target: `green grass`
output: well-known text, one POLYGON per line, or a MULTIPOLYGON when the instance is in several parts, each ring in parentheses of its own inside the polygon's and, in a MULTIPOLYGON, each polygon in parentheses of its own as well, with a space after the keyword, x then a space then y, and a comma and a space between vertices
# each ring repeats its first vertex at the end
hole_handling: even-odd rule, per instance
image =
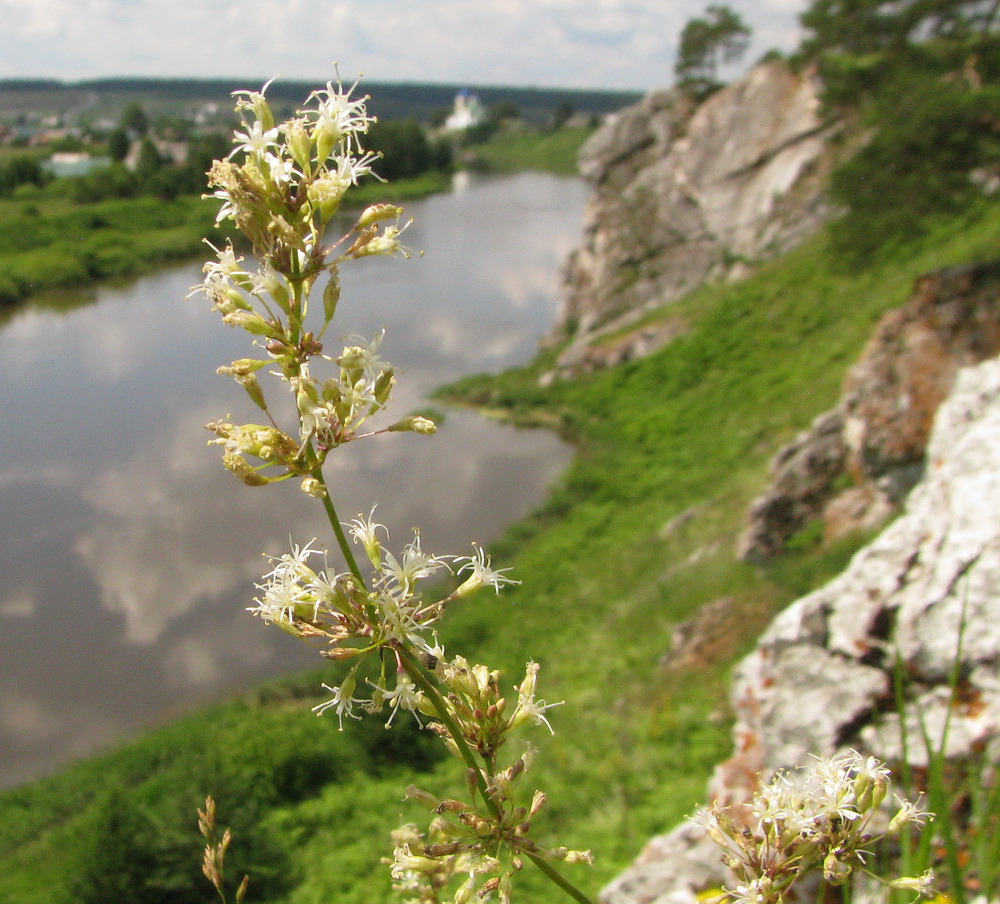
MULTIPOLYGON (((668 829, 699 802, 711 767, 729 751, 726 685, 730 669, 781 605, 837 573, 861 538, 828 549, 806 541, 775 566, 760 570, 735 560, 734 547, 748 504, 766 483, 768 459, 778 447, 836 401, 844 371, 856 358, 880 315, 905 300, 917 275, 931 268, 997 256, 1000 204, 940 222, 920 244, 899 247, 863 274, 833 267, 822 235, 740 284, 703 288, 677 304, 689 330, 665 348, 643 360, 543 389, 537 383, 546 361, 504 375, 467 379, 444 394, 526 421, 551 423, 577 444, 579 453, 542 508, 510 530, 492 549, 497 565, 512 566, 522 585, 461 604, 445 621, 442 639, 450 650, 503 669, 512 686, 529 656, 542 664, 538 696, 567 703, 551 712, 557 735, 535 737, 540 753, 529 780, 551 797, 545 823, 535 826, 570 847, 593 847, 597 865, 569 869, 573 881, 594 892, 632 860, 650 835, 668 829), (731 601, 733 629, 693 674, 675 672, 662 663, 672 627, 720 597, 731 601), (694 515, 676 530, 664 530, 672 518, 689 510, 694 515)), ((334 720, 316 720, 309 712, 319 674, 271 685, 255 695, 188 718, 57 776, 0 796, 0 900, 14 904, 97 900, 71 891, 82 864, 114 866, 113 851, 146 866, 157 883, 199 890, 158 897, 140 886, 128 900, 208 900, 199 872, 193 810, 204 792, 217 795, 221 823, 235 826, 233 878, 252 872, 251 899, 290 904, 384 900, 389 830, 401 819, 424 821, 426 813, 400 801, 406 783, 443 790, 461 770, 437 757, 412 727, 383 732, 377 719, 336 732, 334 720)), ((526 869, 518 901, 557 901, 535 870, 526 869)))
POLYGON ((202 239, 213 234, 214 211, 209 203, 197 197, 181 197, 169 202, 151 198, 121 199, 82 204, 43 192, 32 198, 0 201, 0 302, 13 302, 45 290, 87 285, 105 279, 132 276, 174 260, 189 258, 203 251, 202 239))
POLYGON ((576 157, 584 142, 594 133, 595 129, 588 127, 564 127, 552 132, 525 131, 521 132, 500 132, 485 143, 476 146, 472 149, 477 165, 494 172, 510 172, 530 170, 542 171, 569 176, 577 175, 576 157))

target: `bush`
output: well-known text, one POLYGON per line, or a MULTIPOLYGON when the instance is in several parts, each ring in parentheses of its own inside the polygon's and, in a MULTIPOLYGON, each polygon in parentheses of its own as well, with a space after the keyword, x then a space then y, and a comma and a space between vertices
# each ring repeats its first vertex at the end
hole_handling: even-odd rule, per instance
POLYGON ((883 90, 872 104, 866 119, 879 129, 866 146, 834 173, 830 187, 834 198, 847 207, 850 213, 834 226, 832 233, 834 247, 852 262, 859 265, 869 261, 886 239, 909 240, 925 230, 931 215, 956 212, 967 206, 981 191, 970 175, 978 168, 1000 164, 1000 85, 977 86, 962 78, 944 79, 908 71, 883 90))
POLYGON ((0 196, 11 196, 18 187, 28 185, 36 187, 40 187, 46 183, 47 178, 37 158, 26 155, 15 156, 0 164, 0 196))
POLYGON ((431 146, 422 128, 416 121, 412 120, 376 122, 370 129, 367 142, 367 149, 381 154, 382 158, 374 167, 379 176, 389 182, 418 175, 435 167, 435 161, 431 146))
POLYGON ((79 203, 91 203, 112 198, 130 198, 138 195, 140 186, 138 178, 121 163, 113 163, 108 167, 72 180, 72 198, 79 203))

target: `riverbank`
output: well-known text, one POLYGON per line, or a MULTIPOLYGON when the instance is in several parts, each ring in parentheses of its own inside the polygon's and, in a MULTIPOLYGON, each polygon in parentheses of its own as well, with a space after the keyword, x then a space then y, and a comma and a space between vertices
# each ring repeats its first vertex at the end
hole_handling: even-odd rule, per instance
MULTIPOLYGON (((79 202, 58 193, 40 191, 35 195, 0 200, 0 305, 11 305, 44 291, 89 286, 105 281, 133 277, 156 270, 168 263, 202 256, 206 237, 216 244, 226 241, 229 223, 214 226, 218 202, 196 196, 181 196, 170 200, 148 197, 79 202)), ((376 201, 407 202, 449 189, 451 177, 436 170, 386 186, 379 182, 359 187, 350 194, 351 207, 359 210, 376 201)))
MULTIPOLYGON (((74 201, 68 192, 54 185, 43 189, 27 188, 14 198, 0 199, 0 306, 12 305, 45 291, 89 286, 148 273, 166 264, 201 256, 206 237, 216 244, 226 240, 228 224, 215 225, 217 202, 196 196, 181 196, 168 200, 148 196, 88 202, 74 201)), ((476 170, 498 173, 533 171, 576 176, 576 153, 594 128, 566 127, 553 131, 504 132, 468 149, 468 164, 476 170)), ((348 197, 351 209, 360 210, 377 201, 402 204, 451 189, 451 175, 435 170, 387 184, 373 181, 353 189, 348 197)))
POLYGON ((470 147, 466 155, 470 166, 487 172, 504 173, 531 170, 566 176, 577 176, 577 155, 584 142, 596 131, 596 127, 580 126, 561 128, 550 132, 530 131, 504 132, 494 136, 488 142, 470 147))

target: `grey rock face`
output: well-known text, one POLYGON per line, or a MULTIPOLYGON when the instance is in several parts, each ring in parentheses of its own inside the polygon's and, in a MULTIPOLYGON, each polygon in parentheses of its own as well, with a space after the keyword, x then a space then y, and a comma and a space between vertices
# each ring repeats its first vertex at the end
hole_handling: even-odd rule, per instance
POLYGON ((676 92, 657 92, 613 118, 581 151, 580 170, 595 188, 586 216, 584 241, 566 265, 563 302, 555 333, 576 335, 579 341, 563 356, 562 367, 580 366, 589 335, 624 314, 669 302, 711 278, 726 278, 746 271, 746 264, 785 250, 813 232, 830 211, 822 193, 830 163, 827 139, 834 127, 825 127, 818 117, 818 85, 812 74, 794 74, 781 62, 757 65, 745 78, 715 93, 699 106, 676 92))
MULTIPOLYGON (((848 746, 891 762, 901 757, 900 722, 907 730, 908 757, 915 766, 927 761, 923 730, 937 750, 948 722, 946 754, 961 758, 981 750, 1000 760, 1000 516, 1000 360, 991 360, 959 372, 952 393, 937 412, 928 446, 924 477, 907 498, 904 511, 874 542, 857 554, 843 575, 781 612, 737 669, 732 696, 736 716, 733 756, 717 768, 709 787, 709 798, 725 803, 742 803, 774 769, 800 766, 809 754, 827 756, 848 746), (892 691, 897 656, 907 681, 904 713, 894 712, 892 691), (954 698, 948 681, 957 666, 960 677, 954 698)), ((693 904, 697 893, 725 879, 716 850, 704 845, 691 823, 651 841, 634 865, 607 888, 604 899, 615 904, 650 902, 693 904)))
POLYGON ((842 401, 778 454, 772 465, 772 481, 766 492, 753 504, 737 552, 742 559, 761 562, 781 552, 787 539, 813 519, 823 518, 826 537, 835 537, 858 527, 874 527, 892 514, 923 473, 925 450, 934 414, 951 389, 957 370, 1000 353, 1000 261, 935 271, 918 279, 906 304, 884 315, 860 359, 846 375, 842 401), (836 496, 833 488, 843 474, 855 485, 836 496))

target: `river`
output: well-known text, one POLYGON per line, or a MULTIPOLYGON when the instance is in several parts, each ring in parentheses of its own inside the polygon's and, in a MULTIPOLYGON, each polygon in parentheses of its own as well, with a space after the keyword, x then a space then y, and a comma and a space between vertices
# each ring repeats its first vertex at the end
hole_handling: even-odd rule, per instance
MULTIPOLYGON (((203 424, 231 413, 238 422, 255 420, 249 400, 217 367, 252 353, 245 332, 225 328, 204 297, 184 298, 201 277, 198 261, 118 287, 100 288, 88 304, 73 306, 55 298, 21 308, 0 330, 0 786, 21 783, 202 703, 247 687, 260 679, 320 664, 313 650, 251 617, 245 610, 266 564, 261 553, 280 554, 290 542, 325 536, 320 508, 292 484, 249 490, 226 472, 203 424)), ((410 204, 406 245, 425 251, 423 258, 363 261, 344 269, 342 300, 333 326, 339 336, 387 330, 381 354, 397 368, 396 417, 423 405, 433 388, 467 373, 497 370, 529 360, 555 313, 558 267, 578 240, 586 191, 582 182, 535 174, 459 180, 452 192, 410 204)), ((549 432, 516 430, 466 411, 449 410, 436 437, 398 434, 348 445, 330 456, 326 473, 342 518, 368 511, 374 501, 397 549, 418 525, 425 550, 467 554, 470 541, 486 542, 537 505, 570 458, 570 450, 549 432)))

